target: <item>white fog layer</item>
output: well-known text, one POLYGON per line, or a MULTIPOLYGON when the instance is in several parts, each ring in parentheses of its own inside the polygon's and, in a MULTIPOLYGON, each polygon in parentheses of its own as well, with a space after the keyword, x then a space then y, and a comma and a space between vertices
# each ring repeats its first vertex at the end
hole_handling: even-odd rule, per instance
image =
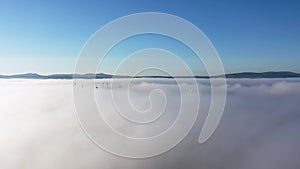
MULTIPOLYGON (((300 168, 300 101, 300 79, 227 79, 227 99, 223 117, 217 129, 210 139, 203 144, 198 144, 198 138, 210 104, 210 85, 209 80, 202 79, 197 81, 201 98, 199 114, 195 125, 185 139, 173 149, 161 155, 152 158, 140 159, 131 159, 115 156, 101 149, 90 140, 83 131, 78 121, 73 98, 73 80, 38 80, 6 79, 0 81, 0 169, 7 169, 106 169, 240 169, 295 169, 300 168)), ((173 92, 167 99, 169 105, 166 110, 177 109, 180 95, 173 81, 166 79, 138 79, 139 82, 131 86, 134 91, 131 97, 137 98, 135 105, 138 109, 146 110, 150 103, 145 100, 143 91, 157 87, 173 92)), ((107 92, 106 80, 97 80, 96 98, 105 101, 102 106, 105 110, 109 110, 109 92, 107 92)), ((133 133, 123 126, 119 128, 125 133, 141 137, 145 136, 143 130, 133 133)), ((152 127, 164 129, 169 126, 174 118, 166 118, 160 125, 152 127)), ((151 104, 153 109, 160 110, 164 108, 155 107, 161 98, 156 98, 151 104)), ((122 93, 126 90, 121 83, 113 91, 122 93)), ((152 134, 162 131, 147 130, 152 134)), ((184 84, 187 89, 189 85, 188 79, 184 84)), ((113 120, 116 126, 120 123, 113 120)), ((193 103, 192 99, 189 103, 193 103)))

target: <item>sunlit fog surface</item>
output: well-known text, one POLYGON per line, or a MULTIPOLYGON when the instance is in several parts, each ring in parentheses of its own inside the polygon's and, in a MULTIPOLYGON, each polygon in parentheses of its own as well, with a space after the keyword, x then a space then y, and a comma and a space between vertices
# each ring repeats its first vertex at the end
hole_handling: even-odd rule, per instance
MULTIPOLYGON (((196 124, 186 138, 173 149, 161 155, 152 158, 132 160, 116 156, 102 150, 91 141, 82 130, 77 118, 74 104, 73 93, 74 82, 70 80, 40 80, 6 79, 0 81, 0 169, 37 169, 44 168, 67 169, 93 169, 97 168, 106 169, 120 168, 125 169, 252 169, 295 169, 300 168, 300 83, 300 79, 227 79, 227 99, 224 113, 220 124, 211 138, 203 144, 198 144, 198 138, 210 104, 210 84, 208 79, 197 79, 200 96, 200 109, 196 124)), ((133 91, 131 97, 137 98, 134 103, 137 108, 144 110, 149 106, 149 100, 145 99, 143 91, 157 87, 171 92, 171 97, 167 98, 168 103, 174 108, 178 107, 178 99, 180 95, 174 82, 169 79, 138 79, 130 86, 133 91)), ((97 80, 96 99, 109 98, 109 80, 97 80)), ((113 91, 122 93, 129 89, 122 87, 122 80, 113 91)), ((170 118, 156 128, 166 128, 174 119, 170 118)), ((158 98, 151 101, 151 105, 155 110, 156 102, 162 101, 158 98)), ((128 133, 136 136, 143 136, 143 130, 138 133, 128 133)), ((184 84, 188 88, 188 78, 184 84)), ((129 131, 123 128, 124 133, 129 131)), ((108 109, 110 105, 105 103, 108 109)))

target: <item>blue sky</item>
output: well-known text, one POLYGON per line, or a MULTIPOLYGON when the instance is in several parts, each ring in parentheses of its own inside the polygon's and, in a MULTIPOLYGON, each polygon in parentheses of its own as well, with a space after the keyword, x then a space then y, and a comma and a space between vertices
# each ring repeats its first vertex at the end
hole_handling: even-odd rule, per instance
MULTIPOLYGON (((203 1, 141 0, 126 1, 122 0, 116 1, 112 0, 102 1, 60 1, 56 0, 50 1, 26 1, 2 0, 0 4, 0 74, 9 74, 35 72, 43 74, 60 73, 72 73, 76 59, 82 47, 86 41, 94 32, 107 23, 122 16, 139 12, 163 12, 173 14, 188 20, 200 28, 212 42, 217 50, 224 65, 226 72, 257 71, 257 72, 273 70, 271 71, 286 70, 300 72, 300 1, 273 1, 217 1, 211 0, 203 1)), ((195 66, 196 71, 201 73, 202 69, 195 66)), ((182 58, 189 57, 187 53, 182 55, 182 58)), ((109 62, 106 70, 109 74, 109 62)), ((159 37, 157 41, 165 41, 159 37)), ((137 42, 142 39, 136 38, 137 42)), ((149 46, 154 45, 149 42, 149 46)))

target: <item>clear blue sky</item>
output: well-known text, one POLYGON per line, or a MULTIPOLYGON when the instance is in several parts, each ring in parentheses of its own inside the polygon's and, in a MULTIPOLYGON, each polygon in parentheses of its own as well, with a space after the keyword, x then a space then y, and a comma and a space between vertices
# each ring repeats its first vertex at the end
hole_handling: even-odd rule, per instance
POLYGON ((209 38, 213 43, 223 62, 226 72, 255 71, 269 71, 286 70, 300 72, 300 1, 280 0, 260 1, 250 0, 246 1, 216 0, 199 1, 149 0, 135 0, 127 1, 123 0, 91 1, 68 1, 58 0, 44 1, 2 0, 0 6, 0 74, 10 74, 32 72, 44 74, 73 72, 76 59, 81 48, 89 37, 102 26, 111 21, 125 15, 140 12, 163 12, 173 14, 188 20, 200 28, 209 38))

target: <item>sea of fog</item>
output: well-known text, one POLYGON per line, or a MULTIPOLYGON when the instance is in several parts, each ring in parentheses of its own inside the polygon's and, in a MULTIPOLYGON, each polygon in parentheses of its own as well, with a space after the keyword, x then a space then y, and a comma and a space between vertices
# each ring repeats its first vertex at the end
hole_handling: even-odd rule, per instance
MULTIPOLYGON (((0 85, 0 169, 7 169, 120 169, 249 169, 300 169, 300 79, 227 79, 227 98, 223 117, 217 129, 210 139, 202 145, 198 143, 199 134, 210 105, 210 84, 208 79, 197 79, 199 93, 201 97, 199 114, 195 125, 185 139, 173 149, 161 155, 152 158, 140 159, 131 159, 119 157, 102 150, 89 139, 83 131, 78 121, 73 98, 73 86, 85 88, 79 84, 74 84, 72 80, 36 80, 14 79, 2 79, 0 85)), ((158 87, 169 92, 167 99, 170 107, 176 108, 180 95, 174 82, 169 79, 137 79, 130 87, 133 93, 130 97, 135 98, 134 104, 137 108, 144 109, 151 105, 155 110, 156 102, 161 102, 160 98, 149 100, 144 91, 158 87)), ((109 99, 110 80, 96 80, 96 99, 107 101, 104 105, 104 110, 110 108, 109 99)), ((113 90, 120 93, 127 91, 129 89, 122 86, 123 82, 119 81, 113 90)), ((155 128, 165 127, 170 124, 170 118, 160 125, 155 128)), ((184 84, 185 88, 189 88, 188 79, 184 84)), ((143 131, 136 133, 129 134, 143 135, 143 131)), ((123 127, 124 132, 129 131, 123 127)))

